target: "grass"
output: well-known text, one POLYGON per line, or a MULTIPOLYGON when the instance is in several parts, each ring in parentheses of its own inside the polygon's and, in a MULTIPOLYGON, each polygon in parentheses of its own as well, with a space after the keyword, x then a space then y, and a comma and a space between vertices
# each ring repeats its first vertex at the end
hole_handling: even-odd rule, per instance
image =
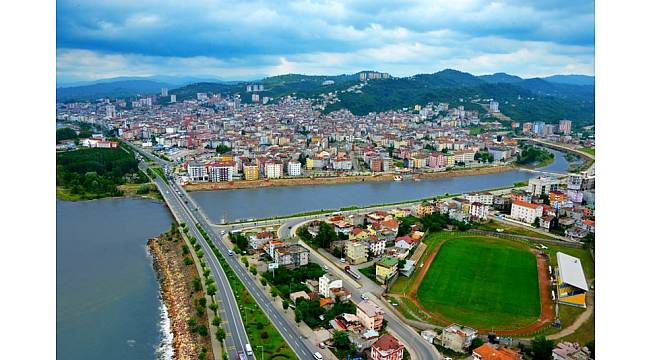
POLYGON ((508 234, 519 235, 539 238, 542 239, 557 240, 550 236, 533 231, 533 230, 518 226, 511 225, 503 222, 498 222, 491 220, 486 223, 482 223, 475 228, 488 231, 495 231, 499 228, 504 230, 503 233, 508 234))
POLYGON ((439 313, 447 319, 467 325, 482 328, 500 327, 505 328, 513 328, 529 324, 539 317, 540 313, 539 289, 535 256, 523 246, 510 242, 479 236, 467 236, 449 241, 442 245, 417 292, 419 302, 429 310, 439 313))
POLYGON ((379 282, 376 278, 376 269, 375 265, 374 265, 358 269, 360 273, 361 273, 371 280, 378 284, 379 285, 383 285, 383 283, 379 282))
POLYGON ((590 148, 582 147, 584 148, 579 148, 578 151, 589 154, 593 156, 595 156, 595 148, 590 148))

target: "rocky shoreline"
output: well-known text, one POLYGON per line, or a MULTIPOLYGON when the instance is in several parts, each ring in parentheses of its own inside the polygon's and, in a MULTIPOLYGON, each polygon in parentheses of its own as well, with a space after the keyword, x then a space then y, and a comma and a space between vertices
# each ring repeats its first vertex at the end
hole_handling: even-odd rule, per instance
MULTIPOLYGON (((227 182, 212 182, 187 184, 183 187, 188 191, 198 191, 221 190, 253 188, 265 187, 284 186, 316 185, 337 184, 367 182, 394 181, 394 174, 382 174, 374 176, 345 176, 308 178, 304 177, 298 178, 269 179, 248 181, 242 180, 227 182)), ((517 167, 509 165, 495 166, 468 169, 424 173, 413 175, 413 178, 422 179, 430 179, 465 176, 472 176, 499 173, 516 170, 517 167)), ((410 181, 405 178, 404 181, 410 181)))
POLYGON ((192 318, 198 323, 207 326, 207 317, 197 318, 193 304, 191 283, 194 276, 198 276, 195 265, 183 265, 182 245, 185 243, 180 239, 180 235, 175 236, 170 232, 151 239, 147 243, 148 247, 153 259, 153 265, 160 283, 160 292, 168 313, 171 324, 171 329, 173 336, 173 359, 181 360, 190 359, 213 359, 212 348, 209 337, 202 336, 192 330, 188 322, 192 318))

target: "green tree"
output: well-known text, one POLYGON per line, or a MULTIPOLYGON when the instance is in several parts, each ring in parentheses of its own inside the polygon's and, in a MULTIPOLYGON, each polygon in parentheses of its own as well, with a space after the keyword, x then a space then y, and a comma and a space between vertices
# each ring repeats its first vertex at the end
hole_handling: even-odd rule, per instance
POLYGON ((282 302, 282 306, 284 310, 287 310, 289 307, 289 303, 285 298, 282 302))
POLYGON ((212 325, 216 327, 217 327, 221 324, 221 320, 220 317, 215 315, 212 320, 212 325))
POLYGON ((351 343, 349 339, 347 331, 338 330, 334 332, 333 337, 333 342, 336 348, 338 349, 345 350, 349 349, 351 343))
POLYGON ((219 342, 223 342, 226 336, 226 334, 223 328, 219 327, 216 332, 216 336, 219 342))
POLYGON ((207 289, 206 291, 209 296, 212 296, 216 294, 216 287, 213 285, 215 284, 211 284, 207 289))
POLYGON ((205 336, 209 335, 208 334, 208 331, 206 326, 204 325, 200 325, 197 327, 197 331, 200 335, 205 336))
POLYGON ((554 343, 552 340, 548 340, 543 336, 538 336, 531 341, 531 348, 533 355, 533 360, 550 360, 552 357, 552 351, 554 347, 554 343))

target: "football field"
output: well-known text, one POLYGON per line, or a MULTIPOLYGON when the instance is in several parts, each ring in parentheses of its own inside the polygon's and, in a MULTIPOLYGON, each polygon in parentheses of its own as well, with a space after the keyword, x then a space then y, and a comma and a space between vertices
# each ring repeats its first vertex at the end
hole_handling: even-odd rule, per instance
POLYGON ((449 321, 482 329, 511 329, 530 324, 540 316, 540 300, 536 257, 524 245, 477 235, 451 239, 443 244, 432 262, 417 291, 417 299, 430 313, 437 313, 449 321))

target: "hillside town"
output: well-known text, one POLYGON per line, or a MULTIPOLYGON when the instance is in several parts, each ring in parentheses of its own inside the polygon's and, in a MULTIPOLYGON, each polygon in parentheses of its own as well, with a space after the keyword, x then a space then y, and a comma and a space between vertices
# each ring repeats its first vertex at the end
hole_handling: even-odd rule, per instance
MULTIPOLYGON (((95 102, 57 104, 57 121, 88 123, 109 130, 121 139, 140 145, 178 164, 177 171, 183 174, 184 183, 251 181, 263 179, 304 178, 391 174, 398 180, 405 176, 439 172, 454 169, 506 166, 515 162, 520 151, 517 138, 525 137, 538 138, 574 146, 594 147, 593 137, 573 131, 569 119, 553 125, 540 122, 520 123, 504 119, 499 112, 499 103, 490 99, 479 99, 484 108, 473 102, 462 105, 452 106, 447 103, 429 103, 399 110, 356 116, 346 110, 323 113, 320 106, 322 99, 302 99, 289 96, 278 99, 256 100, 256 85, 243 97, 252 101, 243 102, 239 94, 233 97, 216 94, 196 93, 196 99, 177 102, 168 96, 150 96, 127 100, 101 99, 95 102)), ((81 146, 108 146, 104 143, 83 140, 81 146)), ((70 148, 76 145, 69 140, 56 145, 61 148, 70 148)))

